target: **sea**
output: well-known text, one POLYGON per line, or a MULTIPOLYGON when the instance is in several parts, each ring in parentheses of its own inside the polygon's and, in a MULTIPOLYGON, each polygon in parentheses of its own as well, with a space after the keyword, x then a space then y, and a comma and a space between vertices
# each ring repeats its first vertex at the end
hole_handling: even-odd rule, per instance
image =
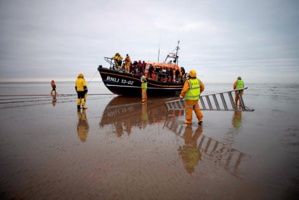
MULTIPOLYGON (((195 114, 191 126, 184 125, 184 112, 168 113, 162 105, 168 98, 149 98, 145 108, 137 98, 121 99, 109 91, 100 80, 88 82, 87 110, 78 113, 76 109, 76 94, 73 82, 56 82, 58 95, 54 100, 50 94, 51 89, 50 82, 30 82, 0 83, 0 124, 1 128, 0 141, 0 199, 297 199, 299 194, 299 84, 245 83, 246 89, 243 96, 245 106, 254 111, 212 111, 206 110, 202 111, 204 118, 202 127, 197 125, 195 114)), ((205 89, 202 95, 231 91, 233 83, 205 83, 205 89)))

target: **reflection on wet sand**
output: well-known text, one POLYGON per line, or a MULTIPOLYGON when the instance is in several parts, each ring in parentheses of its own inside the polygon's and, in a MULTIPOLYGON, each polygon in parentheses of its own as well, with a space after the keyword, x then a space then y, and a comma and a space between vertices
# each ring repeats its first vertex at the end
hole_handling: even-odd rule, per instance
POLYGON ((242 124, 242 111, 238 110, 239 111, 235 111, 233 116, 232 123, 233 127, 236 128, 240 128, 242 124))
POLYGON ((106 107, 103 113, 102 118, 100 122, 101 127, 109 125, 112 125, 113 132, 120 138, 125 132, 129 135, 131 134, 132 127, 138 127, 141 129, 143 129, 149 125, 160 123, 164 123, 169 114, 174 116, 178 116, 183 115, 183 111, 174 111, 171 113, 167 113, 164 103, 165 100, 161 98, 153 98, 147 102, 142 104, 139 97, 123 97, 119 96, 112 99, 106 107))
POLYGON ((52 102, 53 107, 55 107, 57 100, 58 99, 54 98, 53 97, 52 102))
MULTIPOLYGON (((175 111, 167 112, 164 103, 165 100, 161 99, 154 99, 144 104, 140 103, 140 98, 114 97, 106 107, 100 122, 100 127, 111 125, 114 133, 120 138, 125 132, 130 136, 132 127, 138 127, 142 129, 149 125, 157 123, 162 123, 173 132, 184 140, 184 145, 178 147, 178 151, 187 172, 192 174, 200 161, 212 162, 213 165, 220 166, 234 175, 239 176, 240 174, 238 170, 243 158, 248 156, 246 154, 230 147, 231 145, 220 142, 202 134, 203 130, 203 126, 195 126, 178 123, 177 116, 181 116, 185 113, 182 111, 175 111)), ((241 127, 241 113, 237 110, 234 114, 232 122, 234 127, 241 127)))
POLYGON ((78 136, 81 142, 86 142, 86 141, 88 134, 89 130, 89 126, 88 121, 86 115, 86 110, 82 110, 81 112, 81 110, 77 112, 78 120, 77 126, 77 130, 78 136))
POLYGON ((246 154, 237 150, 238 149, 231 148, 225 144, 206 136, 202 134, 203 128, 200 126, 193 130, 191 125, 187 126, 186 125, 178 124, 176 120, 173 119, 168 121, 164 124, 177 135, 184 139, 184 143, 183 147, 179 147, 179 154, 182 158, 183 162, 188 173, 192 173, 200 160, 205 161, 212 161, 213 165, 221 166, 227 171, 238 177, 241 175, 238 169, 241 163, 243 158, 248 156, 246 154))
POLYGON ((197 142, 198 139, 202 132, 202 126, 198 126, 193 134, 192 125, 188 124, 185 128, 184 137, 184 145, 179 147, 178 152, 179 150, 179 154, 181 157, 186 170, 190 174, 194 172, 194 169, 195 167, 201 159, 201 153, 198 147, 197 142))
POLYGON ((232 127, 224 136, 224 142, 225 142, 227 147, 228 147, 232 146, 235 142, 235 138, 238 134, 241 129, 242 125, 242 111, 240 110, 236 110, 238 111, 234 111, 233 116, 231 121, 232 123, 232 127))

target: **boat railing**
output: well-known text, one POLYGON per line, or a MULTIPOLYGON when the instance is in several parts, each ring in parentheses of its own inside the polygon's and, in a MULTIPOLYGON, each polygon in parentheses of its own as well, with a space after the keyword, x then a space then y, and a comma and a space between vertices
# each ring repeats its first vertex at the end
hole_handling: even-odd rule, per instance
POLYGON ((176 47, 173 51, 174 52, 169 53, 166 57, 164 61, 164 63, 170 63, 168 64, 173 63, 177 65, 178 65, 178 58, 179 58, 178 54, 179 48, 180 50, 179 45, 180 41, 178 41, 178 45, 176 47))
MULTIPOLYGON (((243 88, 229 91, 225 92, 218 93, 206 95, 201 95, 199 101, 199 103, 201 110, 218 111, 237 111, 241 109, 243 111, 254 111, 254 109, 251 109, 245 106, 245 103, 243 99, 242 95, 240 91, 245 90, 249 87, 245 87, 247 88, 243 88), (239 99, 240 106, 236 105, 234 101, 233 94, 232 95, 233 92, 237 94, 239 99), (231 103, 227 103, 227 102, 227 101, 231 103)), ((168 111, 175 110, 185 110, 185 106, 183 98, 182 100, 177 99, 179 100, 167 101, 166 100, 165 105, 168 111)))
POLYGON ((111 69, 116 70, 116 66, 114 62, 112 61, 115 59, 108 57, 104 57, 105 61, 109 63, 110 65, 109 69, 111 69))

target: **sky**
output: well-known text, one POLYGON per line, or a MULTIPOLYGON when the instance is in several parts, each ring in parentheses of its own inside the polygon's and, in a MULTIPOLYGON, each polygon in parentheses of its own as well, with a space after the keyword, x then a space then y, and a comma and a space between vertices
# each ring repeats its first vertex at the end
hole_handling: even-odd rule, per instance
POLYGON ((132 60, 151 61, 155 62, 164 60, 168 53, 172 52, 180 41, 179 64, 188 71, 192 69, 196 70, 199 78, 204 82, 233 83, 239 75, 247 83, 299 83, 299 0, 252 0, 248 1, 236 0, 129 0, 53 0, 49 1, 33 0, 0 0, 0 82, 13 81, 26 81, 75 80, 80 72, 84 74, 86 81, 92 81, 101 79, 96 67, 100 65, 106 67, 110 66, 103 57, 111 57, 117 52, 124 56, 128 53, 132 60))

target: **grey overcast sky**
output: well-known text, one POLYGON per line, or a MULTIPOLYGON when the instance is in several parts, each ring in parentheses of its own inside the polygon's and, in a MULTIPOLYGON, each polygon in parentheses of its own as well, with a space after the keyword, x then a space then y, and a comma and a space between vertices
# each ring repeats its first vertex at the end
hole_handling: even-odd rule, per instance
POLYGON ((245 82, 256 83, 299 83, 299 0, 186 0, 182 1, 174 0, 51 0, 0 0, 0 81, 33 80, 75 80, 79 72, 84 73, 86 80, 97 80, 100 76, 97 71, 98 65, 108 66, 104 60, 104 56, 111 57, 118 51, 123 57, 128 53, 133 60, 157 61, 160 47, 160 61, 164 59, 169 52, 173 51, 180 39, 179 65, 184 67, 188 71, 192 69, 196 70, 199 78, 206 82, 234 82, 237 76, 241 76, 245 82))

